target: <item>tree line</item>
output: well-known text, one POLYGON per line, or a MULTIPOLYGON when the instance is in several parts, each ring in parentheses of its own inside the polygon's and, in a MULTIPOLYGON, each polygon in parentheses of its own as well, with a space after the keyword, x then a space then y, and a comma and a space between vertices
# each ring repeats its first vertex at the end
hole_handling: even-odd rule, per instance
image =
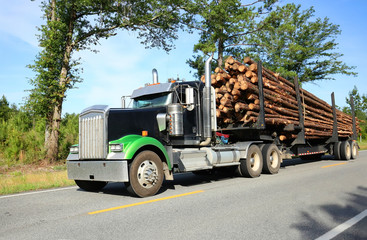
POLYGON ((32 87, 24 108, 24 113, 32 115, 36 122, 33 127, 37 125, 44 136, 41 159, 50 162, 57 161, 63 153, 60 153, 62 136, 62 125, 65 119, 72 118, 70 114, 62 119, 62 107, 68 91, 82 83, 80 59, 74 56, 74 52, 85 50, 96 51, 92 48, 102 39, 107 39, 114 36, 121 30, 135 32, 143 45, 149 48, 159 48, 169 52, 174 46, 174 41, 180 34, 199 34, 199 41, 193 47, 194 56, 187 60, 197 78, 203 74, 204 59, 211 54, 215 54, 213 65, 222 67, 226 58, 231 55, 239 59, 249 56, 255 60, 262 60, 266 67, 290 79, 297 75, 301 82, 320 80, 332 80, 335 74, 356 76, 355 67, 341 61, 342 53, 337 52, 337 37, 341 32, 340 27, 330 22, 328 18, 315 18, 315 11, 312 7, 308 9, 302 9, 300 5, 293 4, 279 5, 277 0, 196 0, 192 1, 184 0, 106 0, 86 0, 82 1, 72 0, 45 0, 40 3, 43 11, 44 24, 39 27, 39 44, 41 49, 34 62, 28 66, 35 72, 35 77, 30 80, 32 87))
MULTIPOLYGON (((5 96, 0 97, 0 167, 10 167, 19 164, 30 164, 43 162, 48 165, 48 161, 45 161, 45 155, 46 151, 44 143, 45 141, 45 121, 39 116, 32 114, 32 112, 23 107, 18 107, 14 104, 9 103, 5 96)), ((78 115, 65 113, 61 121, 59 133, 59 149, 57 158, 63 161, 68 155, 70 146, 78 141, 78 115)))

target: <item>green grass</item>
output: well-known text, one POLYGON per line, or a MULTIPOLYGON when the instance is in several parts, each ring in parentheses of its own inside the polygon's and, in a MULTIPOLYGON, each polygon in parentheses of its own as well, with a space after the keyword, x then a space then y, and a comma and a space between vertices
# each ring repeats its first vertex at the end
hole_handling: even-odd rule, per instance
MULTIPOLYGON (((56 171, 53 166, 53 169, 31 172, 14 171, 14 172, 0 174, 0 195, 11 194, 28 191, 35 190, 54 188, 60 187, 71 186, 75 184, 74 181, 67 179, 67 173, 65 169, 56 171)), ((58 169, 62 169, 64 167, 57 167, 58 169)))

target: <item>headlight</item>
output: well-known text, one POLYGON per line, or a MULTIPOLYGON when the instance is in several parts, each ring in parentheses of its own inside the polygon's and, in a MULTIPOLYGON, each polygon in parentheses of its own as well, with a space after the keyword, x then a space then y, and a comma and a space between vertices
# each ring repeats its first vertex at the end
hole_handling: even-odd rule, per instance
POLYGON ((78 154, 79 152, 79 147, 77 146, 72 146, 70 149, 70 153, 73 154, 78 154))
POLYGON ((110 148, 112 152, 122 152, 123 148, 123 144, 110 144, 110 148))

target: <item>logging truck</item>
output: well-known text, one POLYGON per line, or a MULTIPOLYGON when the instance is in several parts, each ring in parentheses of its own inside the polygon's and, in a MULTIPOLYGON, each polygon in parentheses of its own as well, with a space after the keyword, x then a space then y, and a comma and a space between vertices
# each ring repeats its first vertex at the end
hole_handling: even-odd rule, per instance
POLYGON ((297 79, 292 84, 261 66, 261 62, 256 63, 248 59, 244 59, 250 66, 236 61, 232 58, 226 61, 226 69, 215 69, 216 74, 211 75, 210 58, 205 62, 205 78, 200 81, 171 81, 159 83, 157 70, 153 69, 153 83, 132 92, 132 108, 110 108, 104 105, 96 105, 83 110, 79 117, 79 144, 71 146, 67 161, 68 178, 73 179, 80 188, 89 191, 98 191, 105 187, 108 182, 124 182, 127 189, 133 196, 144 197, 155 195, 160 189, 164 179, 173 181, 175 173, 191 172, 200 173, 212 171, 229 170, 238 175, 252 178, 259 177, 261 173, 274 174, 278 173, 282 160, 297 157, 304 159, 320 158, 325 154, 333 155, 337 159, 355 159, 358 155, 358 146, 356 142, 358 126, 358 120, 354 116, 344 115, 336 109, 333 94, 331 106, 306 91, 299 88, 297 79))

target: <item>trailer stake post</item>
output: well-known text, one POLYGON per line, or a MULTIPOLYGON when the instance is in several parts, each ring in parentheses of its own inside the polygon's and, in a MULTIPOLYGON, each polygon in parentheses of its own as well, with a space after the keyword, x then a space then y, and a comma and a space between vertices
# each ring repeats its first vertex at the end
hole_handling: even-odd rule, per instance
POLYGON ((253 126, 257 129, 265 129, 265 119, 264 100, 263 88, 262 69, 262 64, 261 60, 260 60, 257 65, 258 71, 258 79, 259 97, 259 101, 260 101, 259 105, 260 107, 259 116, 256 122, 253 126))
POLYGON ((326 142, 326 144, 333 142, 337 142, 338 140, 338 136, 337 123, 337 119, 335 103, 335 97, 334 92, 332 92, 331 97, 332 105, 333 121, 333 128, 332 135, 326 142))
POLYGON ((294 84, 296 95, 298 106, 299 118, 299 122, 300 132, 297 134, 297 138, 292 142, 292 145, 301 144, 305 144, 305 133, 304 122, 303 107, 300 95, 300 90, 298 81, 298 77, 295 77, 294 80, 294 84))

